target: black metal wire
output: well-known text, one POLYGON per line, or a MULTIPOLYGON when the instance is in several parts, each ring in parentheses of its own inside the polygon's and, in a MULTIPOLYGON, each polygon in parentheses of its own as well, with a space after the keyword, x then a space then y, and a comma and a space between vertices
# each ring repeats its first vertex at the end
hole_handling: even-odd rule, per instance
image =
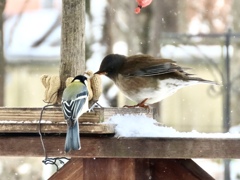
POLYGON ((71 160, 69 158, 63 157, 57 157, 53 158, 45 157, 44 161, 43 159, 42 162, 43 163, 46 165, 50 164, 51 165, 55 165, 55 166, 58 172, 59 168, 60 169, 58 164, 56 163, 59 162, 61 164, 65 164, 65 161, 64 163, 63 159, 67 160, 71 160))
POLYGON ((47 156, 47 152, 45 147, 42 134, 41 129, 41 122, 44 110, 48 107, 54 106, 56 105, 48 104, 49 105, 45 105, 42 109, 40 115, 38 126, 38 131, 44 154, 45 159, 41 161, 46 165, 51 164, 51 165, 55 165, 58 172, 59 168, 59 167, 57 163, 59 162, 60 164, 64 164, 64 161, 62 160, 70 160, 69 158, 63 157, 57 157, 51 158, 47 156))

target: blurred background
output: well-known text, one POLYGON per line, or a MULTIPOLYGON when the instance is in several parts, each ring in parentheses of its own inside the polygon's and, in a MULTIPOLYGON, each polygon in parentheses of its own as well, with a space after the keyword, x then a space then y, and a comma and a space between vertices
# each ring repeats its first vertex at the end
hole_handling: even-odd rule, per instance
MULTIPOLYGON (((184 67, 191 67, 190 72, 200 77, 218 82, 224 86, 215 87, 207 85, 198 85, 182 89, 156 106, 158 110, 158 121, 179 131, 222 132, 234 131, 236 133, 240 133, 240 108, 238 103, 240 99, 240 25, 239 21, 240 13, 239 9, 240 5, 240 0, 203 0, 199 1, 183 0, 154 0, 150 6, 143 8, 140 14, 136 15, 133 10, 138 6, 135 0, 123 0, 119 1, 109 0, 86 0, 86 61, 88 70, 97 71, 102 60, 108 53, 117 53, 127 55, 132 55, 140 53, 149 54, 156 57, 171 58, 184 67)), ((0 20, 1 41, 0 50, 0 106, 15 107, 40 107, 44 105, 43 98, 44 89, 39 77, 44 74, 55 75, 59 74, 61 34, 61 14, 62 0, 0 0, 0 10, 3 15, 0 20)), ((46 179, 55 171, 55 167, 45 166, 41 163, 42 158, 10 158, 0 157, 0 176, 6 179, 46 179)), ((133 104, 122 95, 109 79, 102 77, 104 93, 98 102, 103 106, 121 107, 126 104, 133 104)), ((224 164, 222 160, 202 160, 195 160, 208 172, 217 179, 224 179, 224 164)), ((240 179, 240 163, 236 160, 231 160, 229 167, 229 178, 234 180, 240 179)))

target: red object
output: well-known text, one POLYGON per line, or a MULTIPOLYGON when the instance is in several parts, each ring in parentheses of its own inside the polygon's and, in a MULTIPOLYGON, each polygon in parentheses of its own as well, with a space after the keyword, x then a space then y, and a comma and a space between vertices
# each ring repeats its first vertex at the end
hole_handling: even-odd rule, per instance
POLYGON ((143 8, 149 5, 152 1, 153 0, 136 0, 138 4, 138 6, 135 10, 136 15, 137 14, 140 13, 141 9, 142 8, 143 8))

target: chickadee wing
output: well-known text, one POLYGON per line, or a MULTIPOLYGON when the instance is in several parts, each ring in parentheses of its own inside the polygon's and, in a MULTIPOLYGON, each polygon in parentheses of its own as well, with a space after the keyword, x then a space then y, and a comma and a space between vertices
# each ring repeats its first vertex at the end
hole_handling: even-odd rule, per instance
POLYGON ((62 107, 65 118, 67 120, 73 119, 73 120, 77 118, 83 113, 85 113, 81 110, 83 110, 84 105, 88 99, 88 94, 85 90, 85 92, 82 92, 78 94, 77 98, 73 100, 63 101, 62 103, 62 107))
POLYGON ((87 110, 83 108, 86 103, 88 103, 88 91, 86 86, 82 83, 72 83, 64 90, 62 100, 62 107, 65 118, 67 121, 70 120, 74 120, 76 119, 87 110))
POLYGON ((171 64, 169 63, 164 63, 166 64, 161 64, 148 67, 139 69, 135 71, 128 74, 126 75, 129 76, 148 76, 157 75, 164 74, 172 72, 173 72, 175 71, 171 68, 171 64))

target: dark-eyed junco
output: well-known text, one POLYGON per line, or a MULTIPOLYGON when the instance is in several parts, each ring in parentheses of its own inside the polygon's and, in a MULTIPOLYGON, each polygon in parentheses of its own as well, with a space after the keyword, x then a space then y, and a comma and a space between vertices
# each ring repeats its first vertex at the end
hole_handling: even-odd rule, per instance
POLYGON ((110 78, 127 97, 132 100, 138 103, 136 106, 145 107, 149 105, 160 101, 171 95, 183 87, 201 83, 217 85, 217 83, 215 82, 196 77, 192 77, 192 74, 185 72, 183 68, 177 65, 175 61, 168 59, 155 58, 149 55, 135 55, 127 57, 127 56, 116 54, 108 54, 103 60, 100 66, 100 69, 94 74, 103 74, 110 78))

